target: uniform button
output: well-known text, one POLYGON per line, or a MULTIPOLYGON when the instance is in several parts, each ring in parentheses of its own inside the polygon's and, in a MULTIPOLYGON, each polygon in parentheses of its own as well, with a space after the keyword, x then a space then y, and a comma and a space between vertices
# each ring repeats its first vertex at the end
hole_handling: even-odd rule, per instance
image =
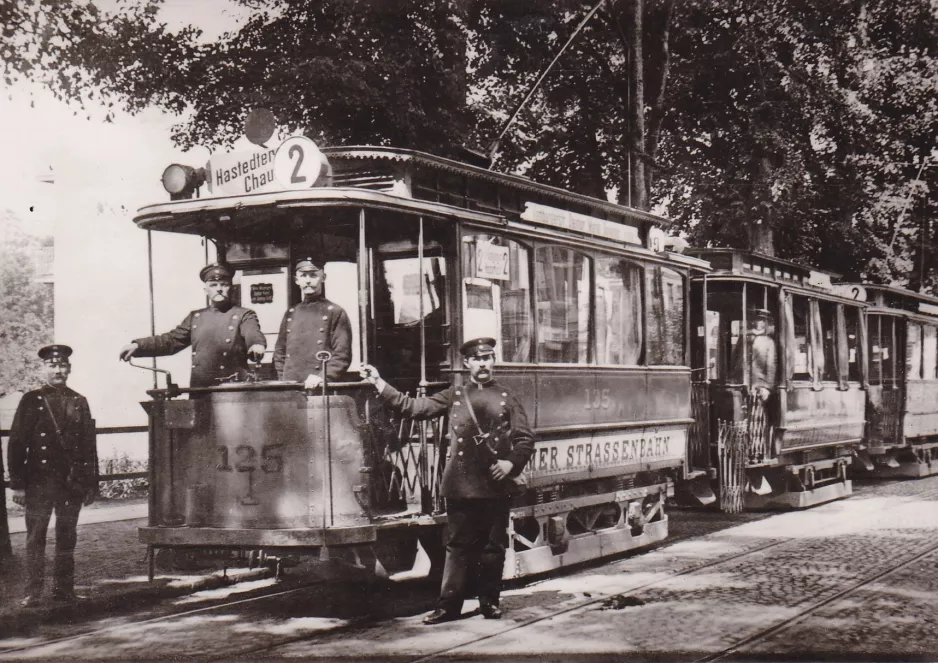
POLYGON ((294 308, 290 308, 289 311, 289 312, 293 313, 291 312, 294 312, 295 309, 294 308))
POLYGON ((192 328, 195 329, 197 328, 197 325, 193 325, 192 328))
POLYGON ((458 438, 457 441, 458 442, 460 443, 463 442, 463 438, 458 438))
POLYGON ((287 320, 289 322, 293 321, 292 320, 292 318, 288 317, 287 320))
POLYGON ((230 338, 226 338, 225 341, 226 343, 230 342, 230 338))
POLYGON ((199 317, 200 315, 200 313, 195 313, 195 317, 199 317))
POLYGON ((501 406, 505 406, 506 404, 506 402, 505 401, 501 401, 500 404, 501 406))
POLYGON ((322 316, 323 321, 324 320, 328 320, 328 316, 322 316))
POLYGON ((289 327, 288 329, 287 327, 286 332, 288 332, 289 334, 290 331, 289 327))
POLYGON ((227 356, 228 353, 227 352, 223 352, 223 356, 227 356))
MULTIPOLYGON (((459 456, 463 456, 463 451, 459 451, 458 454, 459 456)), ((45 462, 44 460, 43 462, 45 462)))
POLYGON ((228 326, 230 327, 227 329, 232 330, 235 328, 233 326, 228 326))
POLYGON ((239 315, 233 315, 232 318, 233 320, 237 320, 238 316, 239 315))
POLYGON ((322 345, 323 345, 323 341, 318 339, 317 344, 322 345))
POLYGON ((46 450, 47 448, 46 446, 42 446, 41 449, 42 450, 46 450))
POLYGON ((197 352, 193 350, 192 353, 193 356, 197 354, 197 352))
POLYGON ((40 434, 41 437, 45 437, 46 433, 43 432, 41 433, 40 434))
POLYGON ((502 397, 507 397, 507 393, 506 392, 502 392, 502 397))
POLYGON ((456 406, 460 406, 461 404, 461 402, 457 401, 453 404, 456 406))
POLYGON ((331 306, 330 304, 328 307, 327 305, 327 310, 330 310, 330 312, 333 308, 332 304, 331 306))
POLYGON ((319 331, 321 333, 322 333, 326 330, 324 328, 320 328, 319 331))
POLYGON ((39 407, 38 409, 39 411, 43 411, 44 409, 43 407, 39 407))
POLYGON ((219 367, 220 369, 224 369, 225 367, 224 365, 220 365, 219 367))
POLYGON ((288 353, 284 356, 287 358, 291 357, 290 356, 290 354, 288 353))
POLYGON ((461 394, 462 393, 458 390, 456 390, 455 393, 457 396, 461 394))
POLYGON ((194 362, 192 365, 192 368, 196 368, 196 364, 194 362))
POLYGON ((44 458, 41 462, 42 464, 46 464, 47 462, 46 458, 45 460, 44 458))

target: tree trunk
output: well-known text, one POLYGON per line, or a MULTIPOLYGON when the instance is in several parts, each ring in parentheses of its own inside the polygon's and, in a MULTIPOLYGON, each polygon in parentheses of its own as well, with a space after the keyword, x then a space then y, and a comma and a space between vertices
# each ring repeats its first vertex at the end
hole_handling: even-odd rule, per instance
POLYGON ((672 0, 666 0, 653 21, 649 21, 649 30, 656 37, 654 58, 650 52, 646 56, 650 64, 650 70, 648 90, 649 100, 649 114, 645 149, 648 160, 645 170, 645 185, 646 199, 652 190, 654 171, 653 163, 655 162, 661 129, 665 115, 664 104, 670 65, 670 30, 674 4, 672 0))
POLYGON ((645 122, 644 111, 645 103, 643 41, 643 18, 644 0, 632 0, 629 22, 629 63, 630 81, 629 110, 631 122, 629 161, 630 167, 629 188, 627 204, 638 209, 648 210, 645 170, 645 122))

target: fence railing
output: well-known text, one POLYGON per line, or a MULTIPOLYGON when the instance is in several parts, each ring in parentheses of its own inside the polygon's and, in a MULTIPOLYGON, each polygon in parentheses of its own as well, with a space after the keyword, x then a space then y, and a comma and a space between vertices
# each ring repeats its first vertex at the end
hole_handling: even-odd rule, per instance
MULTIPOLYGON (((104 427, 96 428, 96 435, 139 433, 147 433, 149 429, 147 426, 118 426, 114 427, 104 427)), ((148 470, 135 472, 104 474, 99 474, 98 483, 128 479, 148 478, 149 474, 148 470)), ((0 429, 0 440, 9 437, 10 430, 0 429)), ((8 483, 1 476, 3 488, 8 487, 8 483)))

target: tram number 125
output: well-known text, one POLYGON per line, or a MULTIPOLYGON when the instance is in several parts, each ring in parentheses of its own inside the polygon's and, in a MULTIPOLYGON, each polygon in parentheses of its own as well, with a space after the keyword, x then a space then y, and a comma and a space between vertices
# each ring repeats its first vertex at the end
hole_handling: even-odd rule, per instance
POLYGON ((234 448, 234 453, 232 457, 227 446, 218 446, 217 450, 219 455, 216 470, 228 472, 234 471, 243 472, 253 472, 259 468, 266 473, 280 473, 283 469, 283 444, 271 444, 262 446, 260 456, 260 464, 258 465, 257 451, 255 447, 250 445, 240 445, 234 448))

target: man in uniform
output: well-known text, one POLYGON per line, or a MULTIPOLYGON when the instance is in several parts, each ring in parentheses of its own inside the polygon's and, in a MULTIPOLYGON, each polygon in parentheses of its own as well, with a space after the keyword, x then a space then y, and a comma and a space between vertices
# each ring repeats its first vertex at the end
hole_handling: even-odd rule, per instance
POLYGON ((283 318, 273 356, 274 366, 281 380, 299 382, 304 382, 307 389, 314 389, 320 385, 321 362, 316 357, 317 353, 324 350, 330 352, 332 356, 326 364, 327 379, 336 380, 346 372, 351 362, 352 333, 350 320, 343 308, 324 297, 325 273, 310 257, 296 263, 294 280, 301 292, 302 302, 288 309, 283 318))
POLYGON ((56 514, 55 556, 52 595, 57 600, 74 601, 81 598, 74 593, 74 550, 77 538, 77 522, 81 507, 94 501, 97 489, 96 444, 95 426, 86 398, 66 386, 71 367, 69 361, 72 349, 65 345, 50 345, 38 350, 43 363, 45 385, 24 395, 16 411, 10 433, 8 460, 14 502, 24 506, 27 531, 27 586, 22 605, 26 607, 39 603, 44 584, 46 536, 51 514, 56 514))
POLYGON ((133 357, 150 357, 172 355, 192 345, 191 387, 217 386, 222 380, 236 374, 243 376, 247 370, 247 357, 261 362, 266 346, 266 340, 260 329, 256 313, 252 310, 231 304, 230 296, 232 272, 226 265, 214 264, 204 267, 199 273, 210 302, 208 307, 190 312, 174 330, 160 335, 136 339, 121 349, 119 358, 127 362, 133 357))
POLYGON ((511 494, 515 486, 513 479, 520 474, 534 450, 534 437, 523 407, 514 393, 494 379, 494 338, 475 338, 459 347, 470 379, 466 386, 453 386, 433 396, 415 399, 401 393, 386 383, 371 365, 361 366, 361 376, 376 386, 381 400, 391 408, 413 418, 426 419, 438 417, 448 412, 451 448, 443 475, 441 489, 446 501, 448 536, 446 556, 438 608, 424 619, 425 624, 436 624, 459 618, 471 574, 475 574, 481 612, 486 619, 500 619, 499 600, 508 534, 511 494))

